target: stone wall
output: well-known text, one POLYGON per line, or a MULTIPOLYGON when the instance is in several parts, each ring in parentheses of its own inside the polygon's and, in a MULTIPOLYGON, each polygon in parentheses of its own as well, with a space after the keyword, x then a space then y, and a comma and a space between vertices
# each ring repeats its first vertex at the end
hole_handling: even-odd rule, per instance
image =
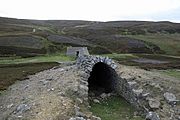
POLYGON ((91 56, 93 55, 88 56, 84 55, 86 56, 80 56, 77 60, 76 64, 80 72, 80 74, 79 74, 81 79, 80 81, 78 94, 80 98, 81 98, 85 101, 88 101, 88 79, 92 70, 93 66, 97 63, 101 62, 106 64, 112 68, 113 69, 114 69, 117 74, 118 77, 117 77, 115 89, 116 93, 124 98, 130 103, 137 109, 139 114, 146 116, 146 119, 151 120, 160 120, 159 113, 158 109, 160 105, 160 102, 155 99, 148 99, 149 93, 150 91, 145 90, 147 89, 142 88, 141 84, 138 84, 137 82, 130 78, 123 78, 122 79, 121 74, 117 69, 121 69, 117 63, 116 63, 111 59, 107 57, 97 56, 91 56), (156 111, 157 109, 157 113, 156 111))
POLYGON ((67 50, 66 55, 71 56, 75 56, 75 58, 78 54, 78 56, 89 55, 89 53, 87 47, 68 47, 67 50))
MULTIPOLYGON (((79 96, 85 100, 88 100, 88 79, 90 76, 90 74, 94 65, 99 62, 102 62, 108 65, 116 71, 117 66, 115 62, 111 59, 107 57, 98 56, 94 56, 90 55, 92 56, 80 56, 77 60, 77 67, 81 70, 80 74, 81 78, 81 81, 79 87, 79 96)), ((115 89, 117 93, 123 97, 130 103, 136 107, 138 109, 142 111, 143 110, 139 103, 138 98, 138 94, 139 96, 138 90, 133 89, 133 83, 129 82, 125 79, 122 79, 119 74, 116 81, 116 84, 115 89)))

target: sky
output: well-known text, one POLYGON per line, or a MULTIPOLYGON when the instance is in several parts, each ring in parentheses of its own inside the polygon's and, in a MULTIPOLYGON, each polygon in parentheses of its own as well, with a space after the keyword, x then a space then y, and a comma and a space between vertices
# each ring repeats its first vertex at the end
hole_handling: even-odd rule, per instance
POLYGON ((7 17, 25 19, 51 20, 79 20, 102 21, 108 21, 129 20, 137 20, 160 21, 166 21, 179 22, 180 24, 180 0, 0 0, 0 16, 3 17, 7 17))

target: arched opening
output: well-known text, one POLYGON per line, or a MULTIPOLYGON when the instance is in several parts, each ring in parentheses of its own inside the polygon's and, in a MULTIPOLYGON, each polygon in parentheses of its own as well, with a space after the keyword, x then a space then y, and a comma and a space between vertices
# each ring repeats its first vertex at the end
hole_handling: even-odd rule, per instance
POLYGON ((76 57, 80 56, 79 55, 79 51, 76 51, 76 57))
POLYGON ((97 63, 93 66, 92 71, 90 74, 90 76, 88 80, 89 94, 89 96, 91 92, 92 93, 97 96, 103 93, 109 93, 114 91, 115 89, 115 87, 117 79, 117 75, 114 69, 113 69, 108 65, 104 63, 100 62, 97 63))

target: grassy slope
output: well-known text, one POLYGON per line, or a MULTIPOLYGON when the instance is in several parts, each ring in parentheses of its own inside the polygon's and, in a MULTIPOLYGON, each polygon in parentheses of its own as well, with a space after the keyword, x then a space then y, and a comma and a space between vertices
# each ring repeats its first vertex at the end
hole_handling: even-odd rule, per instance
POLYGON ((26 78, 29 75, 34 74, 38 72, 43 70, 53 68, 51 67, 59 65, 56 63, 27 63, 29 64, 25 63, 27 64, 18 64, 8 65, 4 66, 0 65, 0 90, 4 90, 7 89, 7 88, 18 80, 22 80, 26 78))
POLYGON ((157 69, 161 70, 166 69, 180 69, 180 57, 176 56, 172 56, 157 54, 118 54, 114 53, 112 54, 105 54, 102 56, 108 56, 108 57, 113 59, 120 63, 121 64, 123 64, 133 66, 137 66, 144 69, 148 70, 153 69, 157 69), (153 60, 162 61, 166 61, 167 63, 158 64, 146 63, 142 63, 136 62, 133 60, 137 60, 139 59, 144 59, 153 60))
MULTIPOLYGON (((89 47, 93 53, 108 53, 112 52, 123 53, 135 52, 150 53, 154 53, 155 49, 157 52, 156 53, 160 53, 158 46, 164 51, 168 54, 173 55, 179 55, 180 46, 179 42, 180 34, 173 34, 176 33, 180 33, 180 24, 178 24, 167 22, 157 22, 135 21, 123 21, 101 22, 79 21, 47 21, 25 20, 0 18, 0 37, 6 36, 19 35, 19 36, 30 35, 33 37, 40 38, 39 40, 43 43, 43 47, 46 53, 53 53, 66 50, 64 48, 70 45, 64 44, 60 45, 49 40, 47 38, 52 35, 61 35, 61 31, 65 32, 65 36, 69 37, 70 36, 83 38, 93 43, 97 48, 93 48, 89 47), (115 35, 126 35, 125 38, 119 37, 115 37, 115 35), (143 43, 137 39, 140 39, 147 42, 143 43), (33 33, 33 29, 37 29, 35 33, 33 33), (136 38, 136 39, 130 39, 127 37, 136 38), (151 45, 149 44, 154 43, 151 45), (151 33, 151 35, 148 34, 151 33)), ((80 41, 77 39, 73 42, 77 43, 80 41)))
POLYGON ((161 50, 165 51, 166 54, 173 55, 180 55, 180 34, 152 34, 148 35, 128 35, 128 37, 133 38, 139 39, 145 41, 151 42, 151 43, 155 44, 161 48, 161 50))
POLYGON ((54 66, 56 66, 59 64, 56 62, 71 61, 75 59, 73 57, 69 57, 62 54, 52 54, 54 55, 49 55, 34 57, 29 58, 11 57, 1 57, 0 60, 0 90, 4 90, 8 88, 8 86, 12 85, 15 81, 19 80, 23 80, 24 79, 29 75, 34 74, 38 72, 43 70, 48 69, 54 66))

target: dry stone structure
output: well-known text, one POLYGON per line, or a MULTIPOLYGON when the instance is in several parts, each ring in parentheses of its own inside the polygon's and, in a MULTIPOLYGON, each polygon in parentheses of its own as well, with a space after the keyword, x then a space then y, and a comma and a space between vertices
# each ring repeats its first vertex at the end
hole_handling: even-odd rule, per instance
MULTIPOLYGON (((111 59, 107 57, 97 56, 82 56, 77 59, 77 66, 82 70, 81 75, 82 78, 81 83, 79 89, 80 94, 79 94, 81 98, 85 99, 86 101, 88 98, 88 79, 90 76, 94 65, 99 63, 103 63, 109 66, 115 71, 116 71, 117 66, 115 62, 111 59)), ((123 97, 129 102, 136 107, 136 108, 144 113, 145 112, 140 103, 139 104, 138 95, 142 94, 141 93, 141 90, 137 90, 133 88, 133 83, 121 78, 119 74, 117 77, 114 73, 115 77, 116 76, 115 84, 114 88, 117 93, 123 97)))
MULTIPOLYGON (((115 62, 111 59, 107 57, 97 56, 82 56, 77 59, 77 65, 82 71, 82 75, 81 73, 82 79, 82 84, 86 86, 87 87, 86 89, 88 90, 88 78, 89 78, 95 64, 102 63, 106 64, 111 67, 115 72, 117 67, 117 66, 115 62)), ((123 79, 119 76, 117 76, 116 81, 114 81, 116 85, 114 86, 116 91, 128 101, 134 105, 138 107, 139 107, 137 103, 137 96, 135 96, 141 93, 140 89, 138 94, 138 90, 134 90, 133 87, 133 83, 129 82, 126 81, 128 80, 123 79)), ((88 92, 87 90, 87 94, 81 94, 86 96, 81 96, 86 99, 88 92)), ((86 87, 79 87, 81 88, 85 88, 86 87)), ((80 90, 78 91, 83 91, 81 90, 80 90)))
MULTIPOLYGON (((143 90, 142 86, 141 84, 137 84, 134 80, 130 79, 125 79, 121 78, 121 73, 120 75, 119 71, 117 75, 116 70, 118 66, 114 61, 107 57, 97 56, 91 56, 93 55, 88 56, 84 55, 86 56, 81 56, 77 59, 77 63, 76 63, 81 72, 80 71, 81 81, 79 85, 79 97, 86 101, 88 100, 89 84, 90 84, 89 79, 91 77, 94 70, 93 70, 96 65, 100 63, 104 64, 104 66, 109 66, 109 68, 107 67, 102 67, 102 70, 105 69, 113 76, 115 76, 110 79, 116 79, 111 82, 114 82, 114 89, 116 93, 123 97, 137 109, 141 115, 145 116, 147 120, 160 120, 160 118, 158 114, 161 113, 158 109, 159 108, 161 103, 157 100, 150 97, 150 92, 143 90), (111 70, 108 71, 108 68, 109 69, 111 70)), ((175 98, 172 103, 176 101, 176 98, 175 98)), ((176 118, 172 117, 173 120, 176 120, 174 119, 176 118)), ((169 107, 168 103, 167 106, 169 107)), ((109 74, 109 73, 105 73, 108 74, 109 74)), ((173 114, 176 112, 172 113, 173 114)))
POLYGON ((66 55, 71 56, 78 56, 89 55, 89 53, 87 47, 69 47, 68 46, 66 55))

